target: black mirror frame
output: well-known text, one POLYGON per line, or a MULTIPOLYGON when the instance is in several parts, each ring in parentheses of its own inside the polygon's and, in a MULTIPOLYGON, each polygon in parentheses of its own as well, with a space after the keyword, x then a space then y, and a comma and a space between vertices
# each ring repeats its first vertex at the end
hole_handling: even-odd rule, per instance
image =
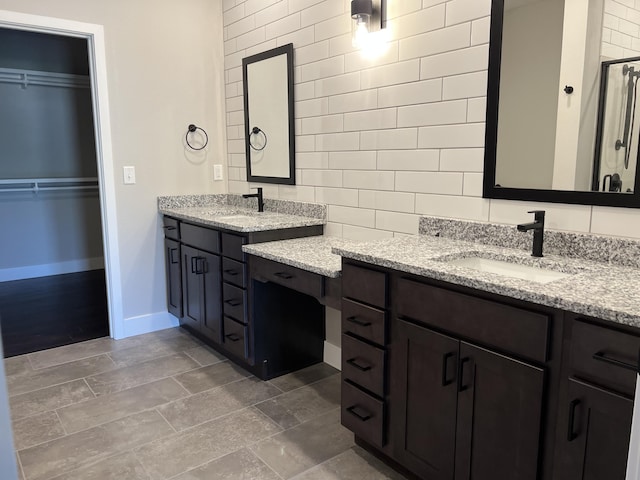
POLYGON ((294 51, 293 44, 291 43, 263 52, 242 59, 244 108, 245 130, 244 134, 245 140, 247 178, 248 182, 281 184, 290 185, 295 185, 295 133, 294 88, 294 68, 293 57, 294 51), (247 72, 247 68, 249 64, 275 57, 282 55, 287 55, 287 61, 288 105, 289 129, 289 177, 278 177, 256 176, 251 174, 251 149, 249 131, 249 106, 247 72))
POLYGON ((489 60, 488 75, 485 145, 483 185, 483 198, 588 205, 640 208, 640 193, 637 189, 633 194, 610 193, 587 191, 570 191, 496 187, 495 182, 498 121, 498 106, 499 98, 502 32, 504 17, 504 0, 492 0, 490 28, 489 60))

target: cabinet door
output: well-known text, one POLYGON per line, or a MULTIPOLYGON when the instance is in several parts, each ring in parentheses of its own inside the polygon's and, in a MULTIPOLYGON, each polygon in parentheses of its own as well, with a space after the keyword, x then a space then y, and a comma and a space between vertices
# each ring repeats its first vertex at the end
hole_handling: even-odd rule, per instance
POLYGON ((565 480, 624 480, 627 462, 633 410, 633 401, 618 394, 569 378, 568 400, 565 406, 569 412, 566 425, 566 433, 560 446, 553 478, 565 480))
POLYGON ((202 297, 203 299, 202 265, 204 260, 197 249, 182 245, 182 268, 183 290, 184 299, 183 304, 183 315, 181 318, 181 323, 194 329, 199 331, 201 326, 203 310, 202 297))
POLYGON ((544 370, 478 347, 461 342, 460 351, 458 392, 458 416, 456 445, 455 480, 494 480, 498 479, 521 480, 536 480, 538 476, 539 451, 544 389, 544 370))
POLYGON ((221 274, 221 261, 219 256, 204 252, 198 252, 203 259, 202 264, 202 272, 201 276, 203 284, 203 297, 202 299, 203 309, 201 317, 201 333, 210 339, 217 343, 221 343, 222 327, 222 315, 221 292, 222 285, 221 274))
POLYGON ((454 471, 457 391, 456 381, 459 341, 452 338, 398 319, 391 360, 392 389, 391 393, 393 414, 393 432, 394 454, 400 462, 419 476, 433 480, 452 480, 454 471))
POLYGON ((167 306, 169 313, 179 318, 182 316, 182 289, 181 274, 180 251, 180 245, 177 241, 166 238, 164 239, 165 250, 166 278, 167 294, 167 306))

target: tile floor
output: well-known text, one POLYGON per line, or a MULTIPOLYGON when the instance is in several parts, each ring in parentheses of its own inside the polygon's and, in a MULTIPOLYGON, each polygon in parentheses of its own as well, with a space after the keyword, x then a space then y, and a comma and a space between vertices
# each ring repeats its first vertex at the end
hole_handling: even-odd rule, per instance
POLYGON ((340 374, 324 363, 264 383, 213 351, 181 329, 171 329, 116 341, 106 338, 5 359, 16 448, 22 480, 154 480, 159 479, 194 480, 273 480, 404 479, 353 443, 353 435, 339 424, 340 374))

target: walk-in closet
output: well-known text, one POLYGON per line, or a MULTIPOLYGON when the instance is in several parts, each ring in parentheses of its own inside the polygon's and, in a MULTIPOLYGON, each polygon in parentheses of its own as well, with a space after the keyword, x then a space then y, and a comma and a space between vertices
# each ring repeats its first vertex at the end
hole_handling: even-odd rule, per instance
POLYGON ((2 224, 0 242, 0 320, 5 357, 109 335, 99 189, 87 39, 0 28, 0 220, 2 224))

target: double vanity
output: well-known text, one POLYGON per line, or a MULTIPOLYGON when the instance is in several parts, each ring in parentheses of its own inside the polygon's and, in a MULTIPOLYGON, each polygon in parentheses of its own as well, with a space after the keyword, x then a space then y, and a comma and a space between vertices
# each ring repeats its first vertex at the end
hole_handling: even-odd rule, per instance
POLYGON ((423 217, 418 236, 359 243, 322 236, 324 207, 290 202, 267 201, 264 214, 235 195, 196 197, 165 197, 158 200, 165 230, 168 306, 183 326, 264 380, 323 360, 325 304, 342 310, 342 423, 356 434, 356 442, 386 459, 409 476, 426 479, 625 479, 640 347, 640 279, 637 262, 640 246, 635 242, 547 231, 545 258, 531 257, 531 235, 516 232, 513 227, 423 217))

